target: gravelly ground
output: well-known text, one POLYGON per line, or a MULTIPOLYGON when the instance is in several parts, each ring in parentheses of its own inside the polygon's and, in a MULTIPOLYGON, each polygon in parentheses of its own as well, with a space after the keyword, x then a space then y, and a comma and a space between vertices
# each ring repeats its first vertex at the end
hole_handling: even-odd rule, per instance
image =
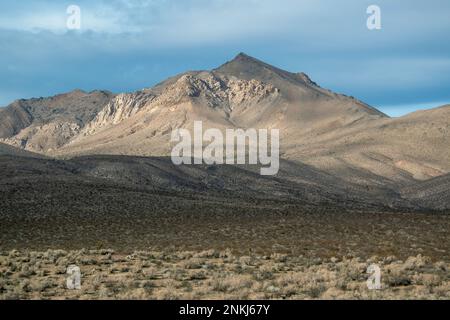
POLYGON ((0 299, 450 299, 450 263, 434 262, 430 259, 419 255, 402 261, 394 257, 372 257, 367 260, 349 256, 341 258, 322 259, 280 254, 262 255, 235 255, 229 250, 163 252, 159 251, 138 251, 129 255, 117 254, 110 250, 84 250, 74 251, 50 250, 43 252, 13 250, 0 253, 0 299), (381 269, 381 290, 369 290, 367 286, 367 267, 375 262, 381 269), (67 276, 67 266, 75 264, 81 268, 81 290, 69 290, 66 286, 67 276))
POLYGON ((394 255, 402 259, 419 254, 430 257, 433 261, 442 260, 450 263, 450 238, 447 233, 450 228, 450 219, 448 215, 441 215, 410 213, 340 213, 336 212, 296 213, 280 213, 254 208, 235 208, 241 212, 224 208, 222 212, 208 213, 208 204, 204 203, 204 213, 192 213, 186 212, 166 214, 159 211, 142 214, 112 214, 108 216, 89 216, 69 215, 39 219, 30 219, 18 215, 13 219, 5 219, 0 216, 0 250, 24 249, 35 250, 42 250, 63 248, 67 250, 114 248, 117 252, 129 252, 151 248, 157 250, 164 250, 168 249, 201 251, 210 248, 221 250, 229 248, 241 254, 251 253, 270 254, 275 252, 323 258, 328 258, 350 254, 365 259, 375 255, 384 257, 394 255))

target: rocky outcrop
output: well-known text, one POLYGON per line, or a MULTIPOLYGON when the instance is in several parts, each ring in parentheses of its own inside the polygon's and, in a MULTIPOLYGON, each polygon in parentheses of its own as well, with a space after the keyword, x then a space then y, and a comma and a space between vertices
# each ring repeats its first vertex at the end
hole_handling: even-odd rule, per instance
POLYGON ((98 131, 103 128, 117 124, 135 114, 147 104, 155 99, 154 95, 145 91, 139 91, 131 94, 119 94, 106 105, 96 116, 92 121, 88 123, 81 133, 83 136, 95 134, 98 131))
MULTIPOLYGON (((195 74, 188 73, 181 76, 171 84, 166 86, 161 92, 157 92, 151 89, 147 89, 129 94, 119 94, 98 113, 94 120, 87 124, 80 134, 73 142, 79 142, 83 137, 93 135, 103 130, 118 124, 142 111, 150 113, 152 109, 161 108, 168 108, 174 105, 189 101, 207 107, 221 109, 229 114, 237 107, 243 105, 256 105, 265 99, 276 97, 280 91, 272 85, 263 83, 254 79, 249 81, 234 78, 230 79, 226 77, 219 77, 210 72, 203 72, 195 74)), ((166 123, 170 122, 169 118, 166 123)))
POLYGON ((181 76, 175 84, 171 86, 159 97, 155 101, 155 103, 164 104, 176 103, 187 98, 203 98, 210 107, 219 107, 228 108, 231 112, 234 107, 243 104, 255 104, 260 102, 264 99, 274 95, 278 94, 280 90, 272 85, 264 83, 254 79, 248 81, 235 78, 220 77, 212 73, 204 73, 206 72, 195 75, 188 74, 181 76))

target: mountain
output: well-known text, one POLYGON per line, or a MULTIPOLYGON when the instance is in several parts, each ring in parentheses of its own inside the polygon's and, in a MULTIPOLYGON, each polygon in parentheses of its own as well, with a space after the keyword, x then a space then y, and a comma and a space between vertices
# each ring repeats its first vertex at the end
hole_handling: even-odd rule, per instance
POLYGON ((44 158, 46 157, 40 154, 34 153, 18 148, 11 146, 6 144, 0 143, 0 156, 8 156, 19 157, 40 158, 44 158))
POLYGON ((95 91, 88 93, 78 90, 48 98, 36 98, 27 100, 23 99, 15 101, 4 109, 0 109, 0 141, 18 147, 34 152, 47 153, 60 147, 65 144, 78 134, 81 129, 94 118, 97 114, 113 96, 110 92, 102 91, 95 91))
POLYGON ((85 129, 67 145, 56 152, 57 155, 72 155, 102 153, 111 154, 146 155, 169 155, 171 146, 168 140, 172 129, 181 127, 192 130, 194 120, 203 120, 204 127, 225 128, 279 128, 286 145, 290 145, 288 139, 292 134, 307 135, 312 131, 317 132, 333 130, 360 121, 387 118, 384 114, 357 100, 322 89, 308 78, 305 74, 292 74, 240 53, 235 59, 212 71, 188 72, 169 79, 154 87, 139 92, 117 96, 115 101, 109 103, 85 129))
POLYGON ((79 91, 44 99, 19 100, 0 112, 0 137, 2 142, 47 155, 66 158, 88 155, 168 156, 173 145, 170 141, 171 131, 176 128, 184 128, 192 131, 194 121, 201 120, 205 128, 276 128, 280 130, 281 158, 307 165, 340 178, 344 182, 373 188, 386 187, 397 190, 414 183, 450 173, 450 106, 415 113, 399 118, 391 118, 374 108, 354 98, 332 92, 319 86, 305 74, 287 72, 242 53, 232 60, 213 70, 187 72, 168 79, 153 87, 134 92, 115 95, 101 91, 86 93, 79 91))

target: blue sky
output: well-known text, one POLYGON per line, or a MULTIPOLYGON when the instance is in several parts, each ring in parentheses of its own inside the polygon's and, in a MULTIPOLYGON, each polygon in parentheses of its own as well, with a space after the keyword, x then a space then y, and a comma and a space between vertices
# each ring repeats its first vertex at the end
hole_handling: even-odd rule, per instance
POLYGON ((104 89, 116 92, 127 92, 151 86, 172 75, 189 70, 214 68, 231 59, 241 51, 279 67, 295 72, 305 72, 320 85, 337 92, 354 96, 395 117, 414 110, 433 107, 450 102, 450 0, 409 1, 393 0, 349 0, 345 1, 323 0, 86 0, 55 1, 41 0, 1 1, 0 5, 0 105, 6 105, 18 98, 47 96, 79 88, 85 90, 104 89), (381 9, 382 29, 369 31, 366 26, 367 6, 377 4, 381 9), (81 30, 71 31, 66 29, 67 7, 73 4, 81 8, 81 30))

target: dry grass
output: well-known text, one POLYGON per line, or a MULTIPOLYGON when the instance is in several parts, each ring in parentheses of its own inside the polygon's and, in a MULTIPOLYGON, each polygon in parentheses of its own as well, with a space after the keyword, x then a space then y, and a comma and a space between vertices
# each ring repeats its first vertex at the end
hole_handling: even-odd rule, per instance
POLYGON ((83 250, 73 251, 51 250, 43 252, 13 250, 0 253, 0 299, 450 299, 450 264, 445 262, 435 262, 420 255, 401 261, 393 257, 373 257, 367 260, 351 257, 324 259, 278 254, 262 256, 256 255, 236 256, 229 250, 218 251, 212 250, 197 252, 190 251, 174 252, 138 251, 129 255, 117 254, 110 250, 83 250), (82 273, 82 290, 66 290, 66 267, 71 264, 79 265, 82 273), (368 290, 366 283, 368 275, 365 270, 372 262, 380 265, 382 273, 382 290, 368 290))

